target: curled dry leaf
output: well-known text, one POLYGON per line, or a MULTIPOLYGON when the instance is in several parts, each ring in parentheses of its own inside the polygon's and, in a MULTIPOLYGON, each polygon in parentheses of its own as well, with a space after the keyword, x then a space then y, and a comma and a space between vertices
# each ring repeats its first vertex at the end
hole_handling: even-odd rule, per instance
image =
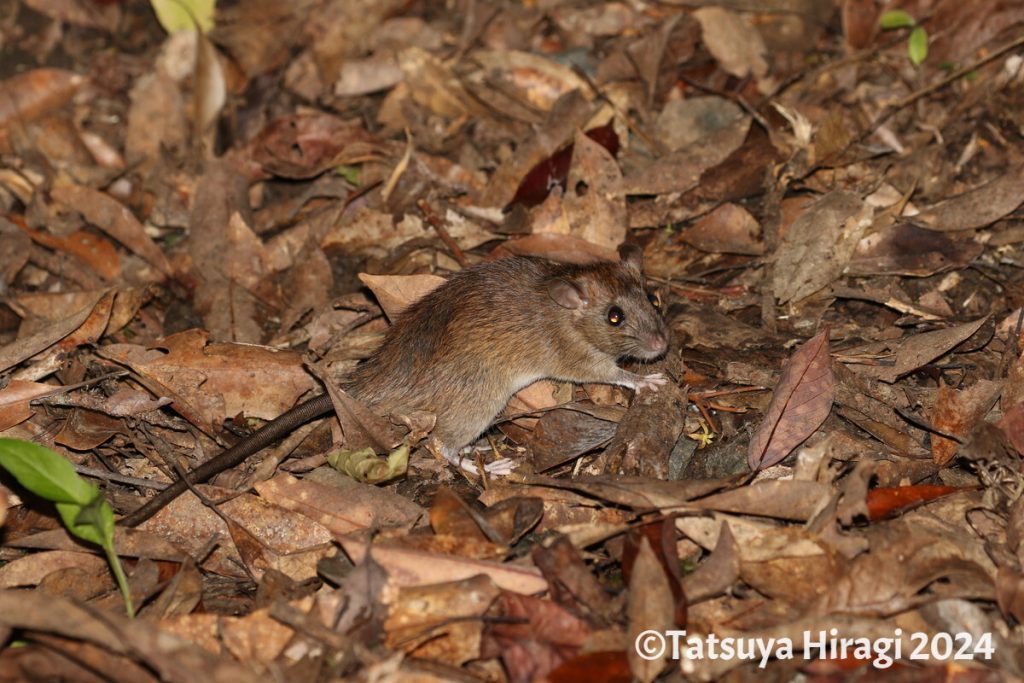
POLYGON ((29 418, 34 414, 29 402, 35 399, 48 395, 54 391, 53 387, 47 384, 17 380, 10 380, 7 386, 0 390, 0 433, 29 418))
POLYGON ((827 329, 807 342, 794 353, 785 366, 761 425, 752 437, 748 451, 748 463, 753 470, 769 467, 780 461, 809 436, 824 422, 830 412, 835 391, 827 329))

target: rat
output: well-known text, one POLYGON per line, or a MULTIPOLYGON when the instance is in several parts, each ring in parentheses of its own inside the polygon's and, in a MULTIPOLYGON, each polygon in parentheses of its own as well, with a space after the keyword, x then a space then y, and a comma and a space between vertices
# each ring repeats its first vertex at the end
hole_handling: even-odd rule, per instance
MULTIPOLYGON (((570 265, 534 257, 516 256, 465 268, 398 314, 377 351, 355 368, 341 387, 376 413, 404 414, 421 409, 437 416, 433 434, 446 460, 475 472, 460 461, 461 450, 482 434, 517 391, 540 379, 617 385, 636 390, 656 390, 668 380, 661 374, 640 375, 619 367, 616 361, 627 357, 649 362, 665 354, 670 336, 660 313, 657 298, 647 292, 642 274, 643 252, 634 245, 622 245, 620 261, 570 265)), ((189 483, 201 482, 240 463, 304 423, 334 411, 330 397, 324 393, 293 408, 187 474, 189 483)), ((119 522, 131 527, 149 518, 188 488, 185 481, 179 479, 119 522)), ((492 472, 506 473, 498 462, 492 472)))

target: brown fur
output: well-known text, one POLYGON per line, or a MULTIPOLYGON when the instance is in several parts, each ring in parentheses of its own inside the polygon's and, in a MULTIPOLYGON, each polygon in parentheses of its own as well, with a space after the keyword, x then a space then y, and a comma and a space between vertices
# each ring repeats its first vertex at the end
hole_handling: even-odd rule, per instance
POLYGON ((434 433, 450 456, 482 433, 515 392, 540 378, 614 384, 637 388, 645 380, 616 366, 615 360, 627 356, 648 360, 661 354, 669 336, 663 321, 649 301, 637 261, 583 265, 558 264, 536 258, 516 257, 483 264, 461 271, 400 314, 379 349, 354 371, 345 389, 380 412, 430 411, 438 417, 434 433), (548 290, 552 281, 566 279, 585 295, 587 304, 569 309, 556 302, 548 290), (622 309, 626 320, 617 328, 608 323, 608 309, 614 305, 622 309))

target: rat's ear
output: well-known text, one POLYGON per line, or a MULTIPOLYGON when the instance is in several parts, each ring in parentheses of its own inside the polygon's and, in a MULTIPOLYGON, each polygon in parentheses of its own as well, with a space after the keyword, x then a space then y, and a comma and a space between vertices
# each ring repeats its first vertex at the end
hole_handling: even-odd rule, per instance
POLYGON ((579 283, 567 278, 561 277, 548 280, 548 294, 556 303, 565 308, 572 309, 576 309, 586 307, 589 303, 589 299, 583 288, 579 283))
POLYGON ((639 272, 643 271, 643 250, 635 244, 621 244, 618 249, 621 260, 625 265, 639 272))

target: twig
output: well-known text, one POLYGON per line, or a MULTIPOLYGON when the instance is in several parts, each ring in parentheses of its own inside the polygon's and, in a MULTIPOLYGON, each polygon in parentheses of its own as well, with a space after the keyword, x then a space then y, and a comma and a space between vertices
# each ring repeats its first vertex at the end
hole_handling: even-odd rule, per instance
POLYGON ((464 253, 444 226, 444 222, 434 212, 426 200, 421 199, 417 202, 417 206, 423 215, 425 220, 434 228, 438 235, 451 252, 456 261, 463 267, 467 267, 468 263, 464 253))
POLYGON ((96 479, 144 488, 159 490, 165 489, 170 484, 141 478, 127 476, 90 467, 81 465, 74 465, 75 471, 83 475, 96 479))
MULTIPOLYGON (((1024 35, 987 55, 955 71, 945 78, 931 85, 925 87, 909 95, 887 109, 867 128, 859 135, 849 141, 840 154, 845 152, 854 144, 860 142, 875 132, 896 113, 924 97, 936 91, 944 88, 971 72, 1013 50, 1024 45, 1024 35)), ((807 171, 808 176, 819 168, 817 164, 807 171)), ((838 158, 838 154, 833 156, 838 158)))

